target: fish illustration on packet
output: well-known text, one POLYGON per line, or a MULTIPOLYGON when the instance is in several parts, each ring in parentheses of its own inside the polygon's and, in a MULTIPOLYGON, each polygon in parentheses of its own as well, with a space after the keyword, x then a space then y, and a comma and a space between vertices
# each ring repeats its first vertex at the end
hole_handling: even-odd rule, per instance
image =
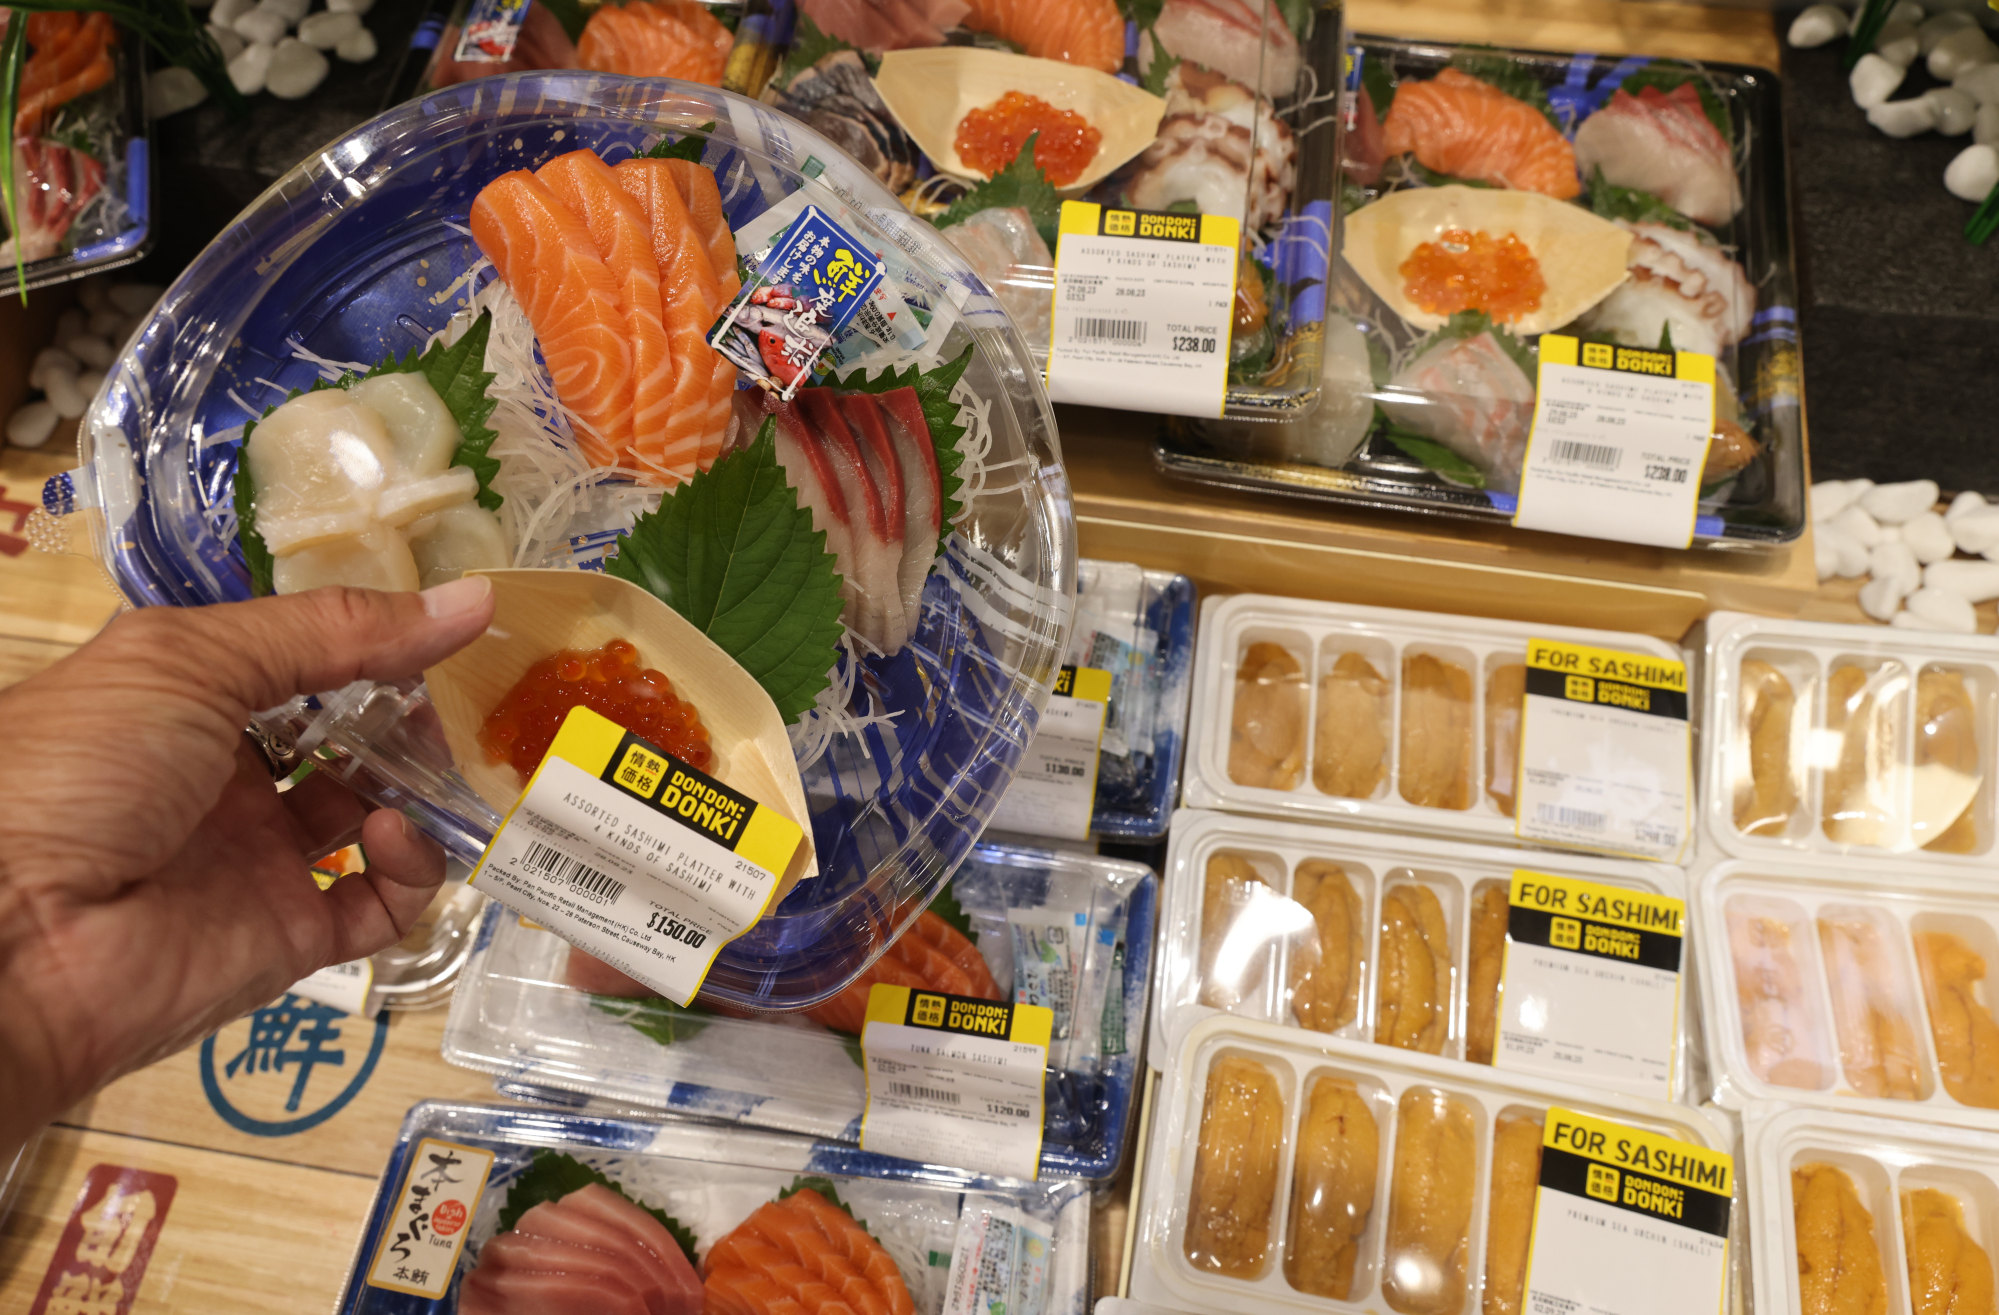
POLYGON ((756 253, 750 262, 754 272, 710 332, 709 343, 759 385, 786 401, 811 377, 820 358, 861 310, 884 277, 882 266, 865 245, 815 207, 807 205, 772 248, 756 253))

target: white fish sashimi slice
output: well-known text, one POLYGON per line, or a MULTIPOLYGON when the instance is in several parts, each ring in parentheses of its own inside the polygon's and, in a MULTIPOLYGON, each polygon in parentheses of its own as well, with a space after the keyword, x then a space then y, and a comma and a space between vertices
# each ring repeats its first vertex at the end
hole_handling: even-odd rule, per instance
MULTIPOLYGON (((1300 53, 1296 40, 1278 6, 1270 0, 1166 0, 1152 29, 1166 53, 1210 67, 1274 99, 1294 91, 1300 71, 1300 53)), ((1142 60, 1151 59, 1150 43, 1143 43, 1142 60)))
POLYGON ((817 389, 803 393, 807 426, 820 441, 850 510, 853 539, 852 563, 860 597, 859 625, 848 624, 884 653, 898 652, 907 637, 908 627, 896 578, 901 554, 901 525, 890 527, 884 498, 874 482, 856 439, 839 416, 829 394, 817 389))
POLYGON ((905 495, 904 551, 900 569, 902 594, 914 626, 920 611, 922 593, 936 555, 941 529, 942 484, 934 445, 920 401, 912 388, 903 388, 881 395, 878 399, 902 470, 905 495))
POLYGON ((1573 142, 1578 166, 1585 178, 1600 168, 1607 183, 1649 192, 1696 221, 1713 226, 1725 225, 1744 205, 1729 145, 1706 116, 1689 84, 1685 95, 1663 95, 1651 89, 1637 98, 1619 89, 1608 104, 1588 117, 1578 129, 1573 142))
POLYGON ((1502 492, 1516 491, 1534 406, 1534 385, 1489 331, 1469 338, 1448 339, 1431 346, 1394 376, 1389 387, 1407 400, 1383 400, 1381 405, 1396 422, 1434 439, 1479 468, 1487 477, 1487 487, 1502 492))
POLYGON ((826 533, 826 551, 832 554, 842 579, 843 615, 852 620, 858 618, 861 608, 859 583, 855 569, 854 532, 842 483, 831 467, 830 457, 794 407, 788 404, 775 410, 775 454, 802 506, 810 513, 814 527, 826 533))

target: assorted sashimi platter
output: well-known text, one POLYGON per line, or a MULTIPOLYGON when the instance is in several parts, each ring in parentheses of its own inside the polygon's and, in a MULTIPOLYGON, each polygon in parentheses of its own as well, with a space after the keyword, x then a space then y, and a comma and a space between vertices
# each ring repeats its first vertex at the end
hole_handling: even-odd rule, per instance
POLYGON ((1716 358, 1715 425, 1701 479, 1697 540, 1784 541, 1802 528, 1804 486, 1794 283, 1775 77, 1760 70, 1659 59, 1544 54, 1363 39, 1352 49, 1342 161, 1343 248, 1333 285, 1321 411, 1282 434, 1175 424, 1161 450, 1168 465, 1191 474, 1364 502, 1511 517, 1535 406, 1537 339, 1551 331, 1633 347, 1699 352, 1716 358))
POLYGON ((483 77, 523 71, 573 69, 646 77, 663 77, 721 87, 743 9, 741 3, 705 4, 692 0, 625 0, 621 3, 583 4, 538 2, 522 4, 517 0, 462 0, 439 32, 429 34, 436 47, 422 74, 423 89, 435 89, 483 77))

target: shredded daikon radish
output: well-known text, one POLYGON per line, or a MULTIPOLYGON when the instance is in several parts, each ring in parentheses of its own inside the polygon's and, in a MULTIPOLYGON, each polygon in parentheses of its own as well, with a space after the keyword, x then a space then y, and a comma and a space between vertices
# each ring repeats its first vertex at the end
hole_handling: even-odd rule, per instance
POLYGON ((326 382, 336 382, 346 374, 364 375, 374 367, 367 363, 338 360, 322 356, 306 347, 301 339, 295 335, 286 340, 286 345, 293 357, 303 360, 314 366, 326 382))
POLYGON ((844 736, 858 736, 870 728, 892 726, 896 714, 860 712, 853 710, 857 697, 865 703, 867 697, 858 690, 860 648, 869 647, 857 636, 848 630, 842 634, 840 658, 829 672, 829 685, 816 696, 815 704, 786 730, 800 771, 807 770, 822 757, 835 739, 844 736))

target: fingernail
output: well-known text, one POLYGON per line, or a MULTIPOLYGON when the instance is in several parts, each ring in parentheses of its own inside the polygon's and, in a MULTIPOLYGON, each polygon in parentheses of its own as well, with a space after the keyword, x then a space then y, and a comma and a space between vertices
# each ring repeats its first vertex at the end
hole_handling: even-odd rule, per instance
POLYGON ((427 615, 436 620, 454 619, 484 606, 492 591, 492 583, 486 576, 468 575, 456 580, 424 590, 420 596, 427 615))

